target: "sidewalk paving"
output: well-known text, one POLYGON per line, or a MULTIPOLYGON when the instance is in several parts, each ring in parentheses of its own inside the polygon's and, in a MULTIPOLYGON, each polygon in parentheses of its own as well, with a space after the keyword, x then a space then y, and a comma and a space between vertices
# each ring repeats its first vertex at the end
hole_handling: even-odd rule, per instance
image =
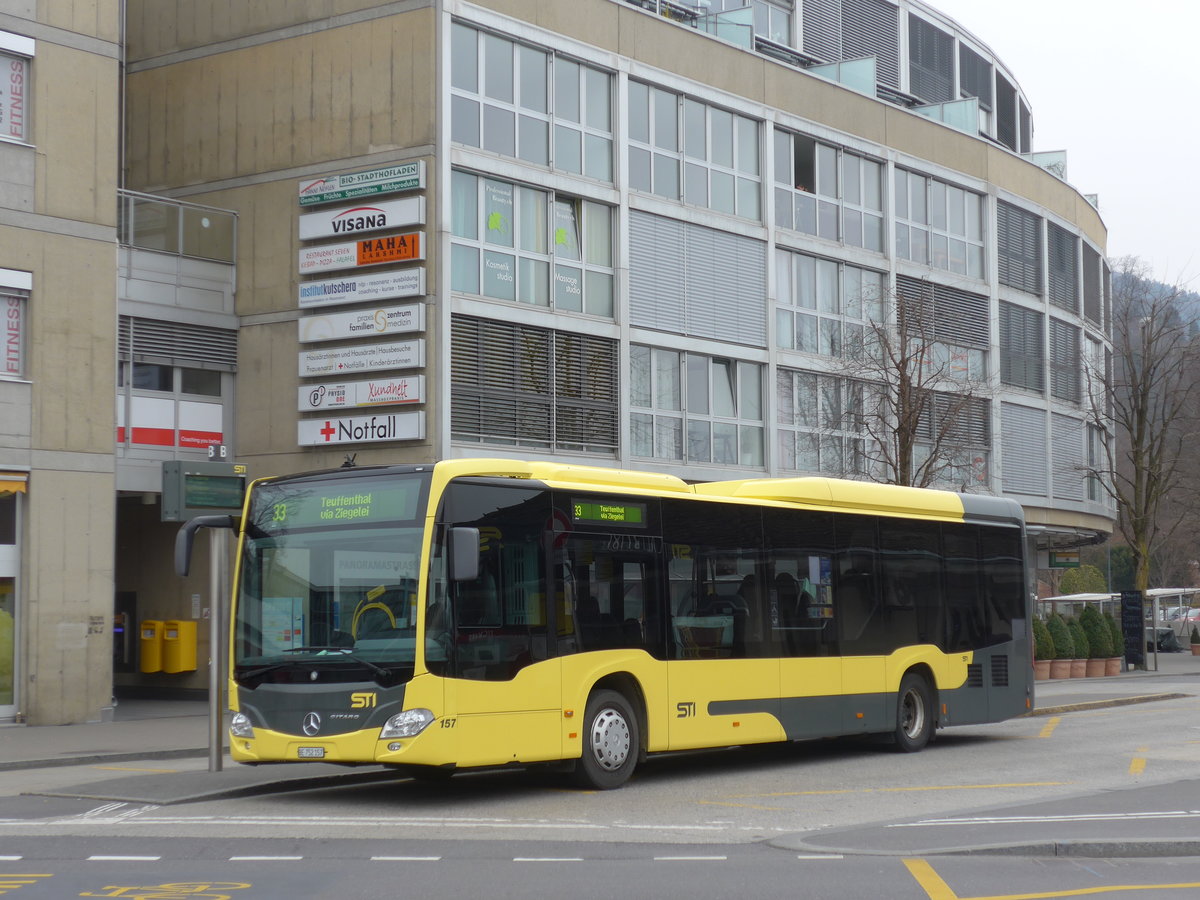
MULTIPOLYGON (((112 722, 59 726, 0 725, 0 780, 19 779, 18 771, 80 765, 80 781, 91 775, 91 782, 58 791, 54 795, 165 804, 299 788, 397 777, 392 771, 375 767, 350 768, 318 763, 248 767, 231 762, 224 752, 221 771, 201 771, 195 762, 183 767, 187 771, 155 772, 114 779, 109 771, 101 781, 89 766, 142 760, 201 759, 209 756, 209 713, 207 701, 123 700, 117 705, 112 722)), ((1034 715, 1058 714, 1073 710, 1147 702, 1171 697, 1200 695, 1200 657, 1178 654, 1158 654, 1157 671, 1131 671, 1107 677, 1036 682, 1034 715)))

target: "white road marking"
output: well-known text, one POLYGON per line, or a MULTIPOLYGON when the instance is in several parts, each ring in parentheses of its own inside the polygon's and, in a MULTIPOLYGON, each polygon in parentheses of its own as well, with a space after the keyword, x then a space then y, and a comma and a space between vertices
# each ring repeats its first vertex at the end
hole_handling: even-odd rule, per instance
POLYGON ((527 858, 520 857, 516 858, 513 858, 513 862, 582 862, 583 858, 579 857, 569 858, 527 858))
POLYGON ((411 862, 440 861, 441 857, 434 856, 428 857, 404 856, 374 856, 370 858, 373 861, 390 861, 411 862))
POLYGON ((304 856, 231 856, 228 861, 296 861, 303 860, 304 856))
POLYGON ((725 861, 729 858, 725 856, 662 856, 658 857, 653 857, 653 861, 725 861))
POLYGON ((1021 824, 1081 822, 1157 820, 1189 818, 1200 818, 1200 811, 1181 811, 1152 812, 1031 816, 994 816, 932 819, 915 822, 890 824, 886 827, 931 827, 972 825, 981 824, 1021 824))
POLYGON ((94 855, 88 857, 88 861, 156 861, 161 860, 162 856, 120 855, 94 855))

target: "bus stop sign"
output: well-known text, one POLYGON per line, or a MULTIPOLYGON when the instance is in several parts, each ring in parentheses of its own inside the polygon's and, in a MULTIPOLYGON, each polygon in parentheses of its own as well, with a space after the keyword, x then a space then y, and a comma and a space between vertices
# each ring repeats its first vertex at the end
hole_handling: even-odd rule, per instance
POLYGON ((245 466, 224 462, 164 461, 162 471, 162 493, 161 522, 181 522, 197 516, 224 513, 237 516, 242 509, 246 486, 245 466))

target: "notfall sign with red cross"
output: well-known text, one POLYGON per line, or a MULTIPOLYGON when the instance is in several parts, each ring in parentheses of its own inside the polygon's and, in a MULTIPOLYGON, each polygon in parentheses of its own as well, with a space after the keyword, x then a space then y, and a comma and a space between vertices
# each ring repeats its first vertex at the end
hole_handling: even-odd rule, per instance
POLYGON ((317 446, 339 444, 421 440, 425 435, 425 419, 423 410, 367 416, 305 419, 298 422, 298 445, 303 446, 317 446))

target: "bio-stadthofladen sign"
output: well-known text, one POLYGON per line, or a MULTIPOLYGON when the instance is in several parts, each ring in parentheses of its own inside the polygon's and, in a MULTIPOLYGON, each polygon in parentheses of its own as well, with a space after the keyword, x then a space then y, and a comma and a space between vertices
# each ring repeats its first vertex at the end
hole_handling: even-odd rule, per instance
POLYGON ((356 234, 425 224, 425 198, 417 196, 370 203, 362 203, 349 207, 319 210, 299 216, 298 236, 302 240, 314 240, 328 237, 351 236, 356 234))
POLYGON ((298 334, 300 342, 317 342, 357 337, 369 337, 423 331, 425 327, 423 303, 391 307, 373 308, 350 312, 310 315, 298 320, 298 334))
POLYGON ((302 446, 316 446, 334 444, 379 442, 424 439, 425 421, 423 410, 406 412, 356 417, 307 419, 298 422, 298 444, 302 446))
POLYGON ((356 242, 304 247, 299 251, 299 273, 303 275, 323 271, 424 260, 424 244, 422 231, 362 239, 356 242))
POLYGON ((330 383, 300 386, 298 396, 298 410, 303 411, 313 411, 329 409, 344 409, 379 406, 417 404, 425 401, 425 379, 423 375, 400 375, 396 376, 383 376, 361 381, 330 383))
POLYGON ((425 295, 425 268, 421 266, 391 271, 349 275, 342 278, 303 282, 299 286, 298 304, 301 309, 418 296, 425 295))
POLYGON ((299 182, 299 202, 301 206, 306 206, 358 199, 375 195, 425 188, 425 162, 419 161, 366 171, 341 175, 324 176, 299 182))
POLYGON ((423 338, 409 341, 372 344, 323 350, 301 351, 299 355, 299 376, 304 377, 314 377, 328 375, 342 375, 380 370, 422 368, 425 363, 425 343, 423 338))

